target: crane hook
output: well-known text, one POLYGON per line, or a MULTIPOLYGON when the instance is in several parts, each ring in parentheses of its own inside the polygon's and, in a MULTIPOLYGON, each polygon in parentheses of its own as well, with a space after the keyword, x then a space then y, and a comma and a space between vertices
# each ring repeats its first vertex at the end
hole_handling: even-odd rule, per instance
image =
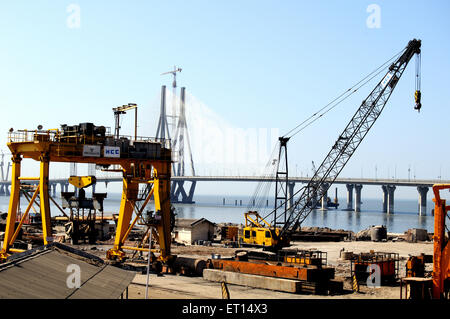
POLYGON ((421 101, 421 92, 420 90, 416 90, 414 95, 415 99, 415 104, 414 109, 418 111, 420 114, 420 110, 422 106, 421 101))

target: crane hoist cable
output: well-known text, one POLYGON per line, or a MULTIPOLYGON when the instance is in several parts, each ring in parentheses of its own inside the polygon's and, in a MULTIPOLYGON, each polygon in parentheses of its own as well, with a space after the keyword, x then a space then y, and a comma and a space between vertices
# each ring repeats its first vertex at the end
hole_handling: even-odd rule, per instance
MULTIPOLYGON (((265 184, 265 180, 268 175, 270 178, 270 173, 269 173, 262 176, 262 180, 258 183, 254 193, 249 202, 247 208, 249 209, 256 206, 257 205, 252 204, 254 203, 256 204, 256 200, 259 199, 261 193, 265 184)), ((270 167, 271 159, 270 159, 268 163, 266 165, 264 169, 264 172, 268 172, 270 167)))
POLYGON ((353 94, 355 93, 362 87, 368 83, 375 77, 381 73, 388 64, 402 54, 406 50, 403 49, 367 75, 345 91, 321 108, 299 124, 282 136, 291 138, 300 132, 337 106, 353 94), (361 85, 357 87, 360 83, 361 85))
POLYGON ((267 173, 262 176, 262 180, 258 184, 255 191, 248 204, 247 209, 248 210, 255 208, 259 209, 263 207, 264 200, 267 196, 270 190, 271 186, 271 180, 275 174, 276 168, 274 157, 278 148, 278 142, 274 147, 267 163, 263 171, 267 173), (255 202, 255 205, 252 203, 255 202))
POLYGON ((420 53, 416 55, 416 67, 415 86, 415 107, 414 107, 419 113, 422 105, 421 102, 421 55, 420 53))

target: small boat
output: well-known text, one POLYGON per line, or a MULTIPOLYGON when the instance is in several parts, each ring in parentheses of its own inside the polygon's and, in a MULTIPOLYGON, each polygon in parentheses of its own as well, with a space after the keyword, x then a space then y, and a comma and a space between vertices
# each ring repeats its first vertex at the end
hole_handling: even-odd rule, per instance
MULTIPOLYGON (((330 197, 327 197, 327 208, 338 208, 339 204, 337 201, 332 201, 330 197)), ((316 204, 316 208, 321 208, 322 206, 322 202, 320 201, 319 200, 316 204)), ((311 207, 311 203, 308 203, 308 206, 311 207)))

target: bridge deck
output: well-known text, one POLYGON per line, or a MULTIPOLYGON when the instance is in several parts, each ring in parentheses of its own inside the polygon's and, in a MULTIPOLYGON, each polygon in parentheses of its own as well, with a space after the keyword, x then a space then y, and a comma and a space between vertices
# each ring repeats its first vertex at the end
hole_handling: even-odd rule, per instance
MULTIPOLYGON (((422 186, 431 187, 435 184, 442 183, 450 183, 450 181, 432 180, 425 180, 393 179, 386 179, 342 178, 337 178, 333 184, 352 184, 375 185, 384 185, 407 186, 413 187, 422 186)), ((171 179, 175 181, 177 180, 190 181, 219 182, 257 182, 266 181, 275 182, 275 177, 263 178, 256 176, 172 176, 171 179)), ((122 177, 97 177, 97 183, 106 182, 122 182, 122 177)), ((289 177, 289 182, 300 183, 308 183, 311 179, 307 177, 289 177)), ((67 183, 69 179, 51 179, 49 183, 67 183)), ((10 185, 10 181, 0 181, 0 185, 10 185)))

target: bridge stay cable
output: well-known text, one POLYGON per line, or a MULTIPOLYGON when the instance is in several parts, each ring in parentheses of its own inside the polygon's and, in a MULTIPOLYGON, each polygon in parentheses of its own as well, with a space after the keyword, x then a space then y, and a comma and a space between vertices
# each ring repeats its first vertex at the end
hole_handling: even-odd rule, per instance
POLYGON ((262 176, 262 180, 258 182, 256 189, 247 206, 247 210, 255 209, 258 210, 262 209, 264 206, 264 201, 267 197, 269 193, 272 184, 272 180, 275 175, 276 169, 276 163, 274 157, 279 147, 279 143, 276 143, 267 162, 263 171, 264 172, 268 172, 262 176))

